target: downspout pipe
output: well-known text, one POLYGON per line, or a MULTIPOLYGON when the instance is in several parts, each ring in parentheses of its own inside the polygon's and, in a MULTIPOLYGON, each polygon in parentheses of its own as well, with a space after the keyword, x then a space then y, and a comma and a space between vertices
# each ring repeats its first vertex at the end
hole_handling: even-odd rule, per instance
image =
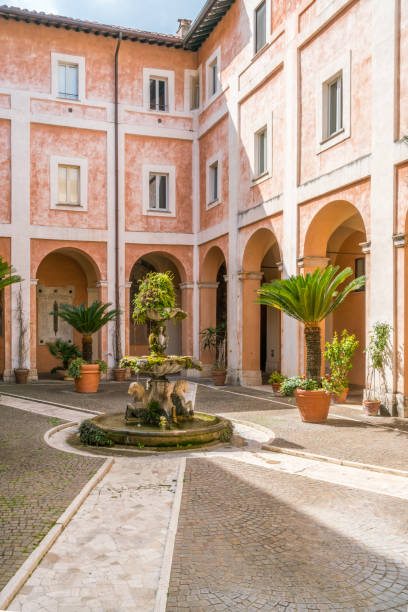
MULTIPOLYGON (((120 276, 119 253, 119 149, 119 136, 118 132, 119 128, 119 84, 118 57, 123 33, 119 32, 116 48, 114 62, 114 123, 115 153, 115 308, 120 310, 120 276)), ((121 314, 116 315, 115 338, 115 360, 117 365, 122 356, 121 353, 121 314)))

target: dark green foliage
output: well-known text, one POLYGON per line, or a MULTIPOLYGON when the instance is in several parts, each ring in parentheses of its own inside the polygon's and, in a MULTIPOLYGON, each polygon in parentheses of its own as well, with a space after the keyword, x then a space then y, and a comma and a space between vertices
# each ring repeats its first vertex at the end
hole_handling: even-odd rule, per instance
POLYGON ((224 430, 220 435, 219 439, 223 442, 228 442, 231 440, 233 433, 233 427, 231 423, 228 423, 228 424, 224 430))
POLYGON ((22 281, 21 277, 15 274, 15 269, 9 265, 7 261, 3 260, 3 256, 0 256, 0 291, 6 287, 12 284, 22 281))
POLYGON ((148 425, 158 427, 160 426, 161 417, 166 416, 165 410, 161 408, 160 403, 156 400, 151 400, 148 405, 147 408, 142 411, 141 416, 141 421, 143 425, 148 425))
POLYGON ((54 373, 59 370, 67 370, 69 366, 70 361, 75 358, 82 357, 82 353, 79 349, 79 347, 74 344, 70 344, 60 339, 56 339, 55 343, 47 343, 50 353, 57 359, 62 361, 62 366, 58 366, 52 369, 50 373, 54 373))
POLYGON ((113 446, 113 442, 106 433, 106 432, 97 426, 96 424, 89 420, 86 420, 81 423, 79 430, 80 440, 82 444, 93 446, 108 447, 113 446))
MULTIPOLYGON (((133 317, 138 324, 144 324, 147 320, 147 313, 152 310, 157 312, 163 320, 169 319, 172 315, 172 311, 175 307, 175 296, 173 280, 174 276, 171 272, 159 273, 155 272, 151 272, 147 274, 143 280, 139 281, 139 289, 137 294, 135 295, 133 304, 134 308, 133 317)), ((176 319, 180 320, 188 316, 183 311, 179 310, 175 317, 176 319)))

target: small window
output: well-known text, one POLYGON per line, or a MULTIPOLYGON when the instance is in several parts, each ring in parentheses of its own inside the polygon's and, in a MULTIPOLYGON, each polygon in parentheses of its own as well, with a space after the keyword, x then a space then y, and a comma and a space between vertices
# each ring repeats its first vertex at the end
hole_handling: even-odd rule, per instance
POLYGON ((58 204, 69 205, 80 205, 80 169, 78 166, 58 165, 58 204))
POLYGON ((255 166, 255 170, 256 176, 261 176, 267 172, 267 127, 258 132, 256 135, 255 149, 256 153, 255 166))
POLYGON ((194 110, 199 108, 200 102, 200 95, 199 76, 195 75, 191 77, 190 84, 190 110, 194 110))
POLYGON ((218 200, 218 195, 219 191, 218 184, 218 160, 209 166, 209 199, 210 199, 209 203, 212 203, 218 200))
POLYGON ((258 7, 255 11, 255 53, 257 53, 265 46, 266 42, 266 3, 264 0, 258 7))
POLYGON ((341 130, 343 126, 342 109, 342 75, 338 75, 335 79, 330 81, 325 84, 326 108, 326 138, 328 138, 341 130))
POLYGON ((168 174, 163 174, 149 173, 149 208, 152 210, 157 210, 166 211, 169 209, 168 204, 168 174))
MULTIPOLYGON (((365 275, 365 257, 355 258, 355 278, 365 275)), ((354 290, 358 292, 365 291, 365 285, 364 285, 358 289, 354 290)))
POLYGON ((58 66, 58 96, 75 100, 78 100, 79 96, 78 91, 78 65, 73 64, 59 63, 58 66))
POLYGON ((150 90, 150 110, 167 111, 168 109, 168 94, 167 79, 150 78, 149 86, 150 90))
POLYGON ((209 97, 210 97, 216 94, 218 90, 219 77, 218 76, 218 63, 217 58, 210 64, 209 69, 209 97))

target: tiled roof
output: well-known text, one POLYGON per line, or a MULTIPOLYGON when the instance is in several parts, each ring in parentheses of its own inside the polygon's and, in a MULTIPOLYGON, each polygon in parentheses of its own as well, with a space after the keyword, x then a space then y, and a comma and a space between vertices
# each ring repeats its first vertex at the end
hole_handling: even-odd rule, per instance
POLYGON ((222 18, 227 12, 235 0, 208 0, 185 36, 183 42, 185 48, 193 50, 197 50, 210 34, 222 18))

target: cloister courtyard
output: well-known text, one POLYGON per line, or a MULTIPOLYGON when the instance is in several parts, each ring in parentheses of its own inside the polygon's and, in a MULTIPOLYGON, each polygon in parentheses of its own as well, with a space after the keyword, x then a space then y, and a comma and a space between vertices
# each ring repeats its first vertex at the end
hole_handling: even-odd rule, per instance
POLYGON ((352 389, 347 403, 332 405, 326 424, 302 424, 293 400, 273 394, 267 385, 257 389, 234 386, 217 387, 204 378, 197 385, 196 410, 220 414, 235 424, 231 442, 199 450, 184 448, 170 452, 150 452, 144 448, 72 446, 72 433, 82 419, 124 409, 129 382, 102 382, 96 395, 76 393, 73 382, 44 380, 28 385, 2 384, 0 449, 1 581, 0 608, 16 611, 48 610, 54 612, 190 611, 343 610, 407 610, 408 601, 408 426, 406 420, 393 417, 366 417, 361 411, 361 391, 352 389))

